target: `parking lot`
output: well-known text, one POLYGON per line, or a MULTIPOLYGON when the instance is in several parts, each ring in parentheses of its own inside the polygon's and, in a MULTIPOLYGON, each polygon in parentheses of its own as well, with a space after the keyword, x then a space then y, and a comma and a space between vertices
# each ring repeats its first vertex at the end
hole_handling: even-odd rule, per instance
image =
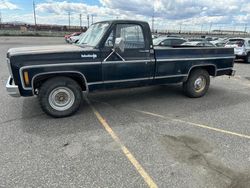
POLYGON ((7 95, 5 88, 5 83, 9 75, 6 63, 6 51, 12 47, 34 45, 61 44, 65 43, 63 38, 1 37, 0 42, 0 96, 1 100, 0 117, 0 187, 124 187, 173 187, 184 188, 217 187, 248 188, 250 183, 250 65, 239 62, 234 65, 237 72, 235 77, 224 77, 212 78, 209 92, 205 97, 197 99, 190 99, 183 95, 181 85, 169 85, 137 88, 95 93, 86 96, 78 113, 71 117, 60 119, 54 119, 44 114, 41 110, 36 97, 26 98, 13 98, 7 95))

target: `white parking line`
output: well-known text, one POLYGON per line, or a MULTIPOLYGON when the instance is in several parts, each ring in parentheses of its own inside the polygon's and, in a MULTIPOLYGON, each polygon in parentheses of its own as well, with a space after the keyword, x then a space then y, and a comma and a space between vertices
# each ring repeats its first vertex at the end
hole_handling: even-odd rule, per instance
POLYGON ((201 128, 210 130, 222 133, 231 135, 243 138, 250 139, 250 136, 249 135, 245 135, 240 133, 230 131, 222 129, 211 127, 210 126, 196 123, 183 120, 169 117, 157 114, 150 112, 138 110, 134 110, 137 112, 148 115, 161 118, 164 119, 170 120, 172 121, 181 123, 190 125, 201 128))
POLYGON ((120 147, 124 154, 127 158, 132 164, 150 188, 157 188, 158 186, 141 165, 138 161, 128 149, 121 141, 120 139, 107 122, 101 115, 94 107, 87 98, 86 100, 98 120, 107 132, 112 138, 120 147))

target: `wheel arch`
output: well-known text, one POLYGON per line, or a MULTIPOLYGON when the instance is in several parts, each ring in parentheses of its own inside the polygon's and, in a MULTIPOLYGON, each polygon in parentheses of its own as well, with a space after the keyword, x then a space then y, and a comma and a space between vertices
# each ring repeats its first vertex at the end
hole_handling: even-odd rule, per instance
POLYGON ((84 91, 88 92, 88 87, 86 78, 81 72, 75 71, 55 71, 51 72, 39 73, 34 76, 33 75, 32 82, 31 80, 33 94, 36 94, 36 89, 40 88, 41 85, 47 80, 51 78, 58 77, 58 76, 62 76, 69 77, 76 81, 82 89, 84 91))
POLYGON ((190 75, 191 72, 197 69, 202 69, 206 70, 209 74, 211 76, 216 76, 217 74, 217 66, 213 64, 206 64, 202 65, 193 65, 189 70, 185 81, 187 80, 190 75))

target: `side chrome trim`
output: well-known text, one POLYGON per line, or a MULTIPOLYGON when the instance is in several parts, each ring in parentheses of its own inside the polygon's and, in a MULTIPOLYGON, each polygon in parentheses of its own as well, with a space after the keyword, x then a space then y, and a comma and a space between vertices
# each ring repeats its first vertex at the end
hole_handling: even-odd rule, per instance
POLYGON ((211 57, 195 58, 184 58, 168 59, 158 59, 155 61, 160 62, 166 62, 181 61, 189 61, 204 60, 209 60, 224 59, 233 59, 236 57, 234 56, 228 56, 226 57, 211 57))
POLYGON ((156 76, 155 79, 160 79, 169 78, 173 78, 177 77, 175 78, 180 77, 186 77, 189 75, 187 74, 178 74, 180 75, 175 75, 161 76, 156 76))
POLYGON ((125 82, 136 81, 151 80, 154 78, 152 77, 146 77, 144 78, 139 78, 129 79, 115 80, 109 80, 102 82, 105 83, 118 83, 125 82))
POLYGON ((88 86, 92 85, 103 84, 103 81, 99 81, 97 82, 90 82, 89 81, 88 86))
POLYGON ((123 63, 121 64, 128 63, 147 63, 151 62, 154 63, 154 61, 152 61, 149 59, 147 60, 135 60, 121 61, 105 61, 103 64, 103 65, 108 64, 116 64, 123 63))
POLYGON ((24 90, 32 90, 32 87, 25 87, 24 81, 23 78, 23 74, 22 74, 24 69, 36 68, 45 67, 57 67, 64 66, 81 65, 99 65, 103 62, 77 62, 75 63, 66 63, 50 64, 38 65, 34 65, 24 66, 19 69, 19 74, 22 86, 24 90))
POLYGON ((86 88, 86 92, 87 92, 89 91, 87 82, 86 78, 81 72, 77 71, 50 71, 52 72, 39 73, 34 76, 33 77, 31 83, 31 87, 32 85, 31 89, 33 90, 33 95, 35 91, 34 90, 34 80, 38 77, 44 75, 57 74, 66 73, 70 73, 79 74, 84 80, 86 88))
POLYGON ((230 68, 223 68, 217 69, 217 72, 227 70, 233 70, 233 67, 228 67, 230 68))
POLYGON ((124 82, 137 81, 149 80, 158 79, 170 78, 179 77, 185 77, 188 75, 186 74, 179 74, 181 75, 177 75, 161 76, 152 77, 138 78, 130 79, 114 80, 109 80, 101 82, 90 82, 88 85, 100 84, 105 83, 103 84, 114 83, 120 83, 124 82))

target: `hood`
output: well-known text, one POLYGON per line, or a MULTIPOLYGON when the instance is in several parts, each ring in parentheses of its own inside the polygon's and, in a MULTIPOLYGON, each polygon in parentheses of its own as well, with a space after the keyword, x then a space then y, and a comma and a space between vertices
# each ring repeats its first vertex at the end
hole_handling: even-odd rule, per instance
MULTIPOLYGON (((66 44, 67 45, 58 45, 40 46, 20 47, 16 48, 12 48, 8 50, 8 57, 22 55, 40 54, 56 53, 73 52, 79 52, 83 51, 83 47, 78 46, 74 45, 70 45, 66 44)), ((89 47, 88 47, 84 48, 84 52, 86 50, 90 50, 89 47), (87 49, 85 48, 89 48, 87 49)))

